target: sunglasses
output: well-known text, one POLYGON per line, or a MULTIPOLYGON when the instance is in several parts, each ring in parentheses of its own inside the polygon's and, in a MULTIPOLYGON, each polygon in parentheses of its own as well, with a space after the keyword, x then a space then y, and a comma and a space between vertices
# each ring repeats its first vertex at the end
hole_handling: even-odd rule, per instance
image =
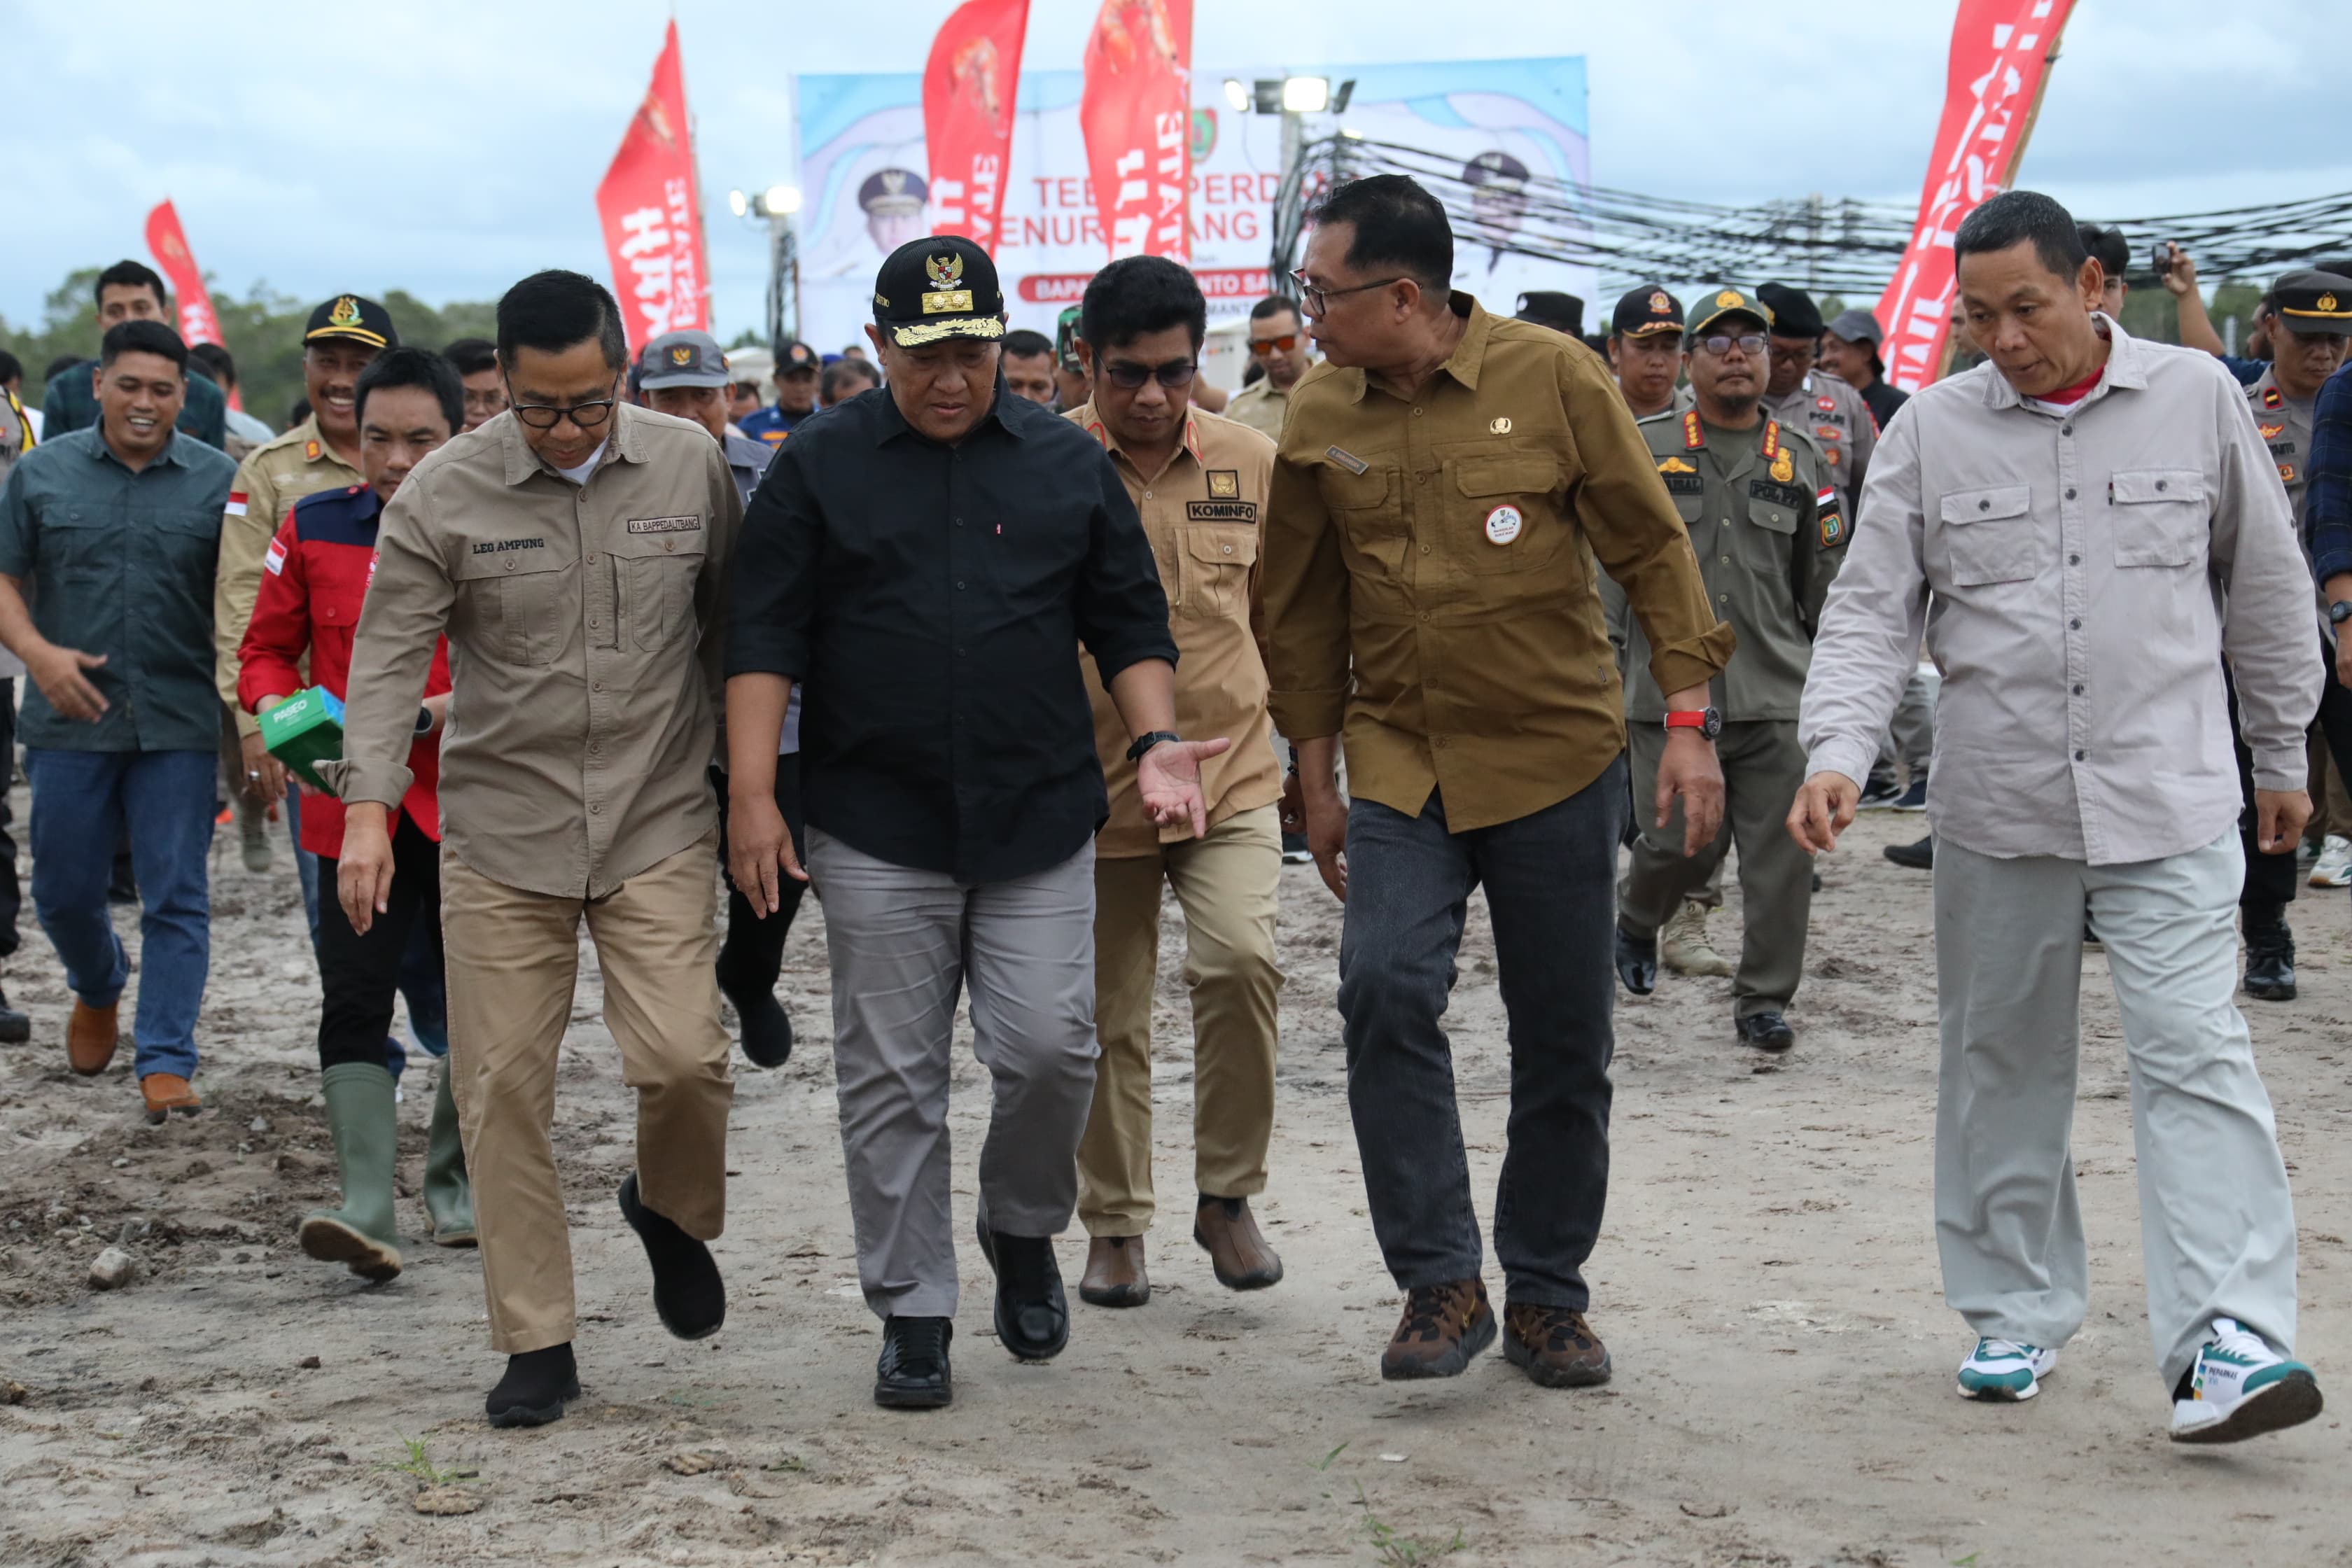
POLYGON ((1263 357, 1277 353, 1288 353, 1295 349, 1298 340, 1295 333, 1274 338, 1249 340, 1249 349, 1253 354, 1263 357))
POLYGON ((1157 379, 1162 387, 1172 389, 1184 387, 1193 380, 1198 367, 1194 360, 1183 359, 1168 362, 1155 366, 1123 361, 1107 363, 1103 367, 1104 374, 1115 385, 1130 391, 1141 388, 1147 381, 1157 379))

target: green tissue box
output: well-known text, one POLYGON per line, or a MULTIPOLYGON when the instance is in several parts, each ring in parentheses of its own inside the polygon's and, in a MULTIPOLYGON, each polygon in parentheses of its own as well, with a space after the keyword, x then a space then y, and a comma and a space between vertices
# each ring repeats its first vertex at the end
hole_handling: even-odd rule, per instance
POLYGON ((260 731, 267 751, 310 784, 324 790, 328 787, 315 771, 315 763, 341 758, 344 703, 322 687, 312 687, 257 715, 260 731))

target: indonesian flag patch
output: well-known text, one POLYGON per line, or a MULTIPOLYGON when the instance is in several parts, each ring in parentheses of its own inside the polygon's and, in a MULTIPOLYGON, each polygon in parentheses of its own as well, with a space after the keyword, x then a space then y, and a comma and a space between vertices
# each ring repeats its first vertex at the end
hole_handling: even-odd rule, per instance
POLYGON ((231 491, 225 510, 228 516, 247 516, 248 497, 246 492, 231 491))
POLYGON ((287 552, 282 540, 273 537, 266 549, 263 563, 265 569, 273 575, 281 575, 287 557, 287 552))

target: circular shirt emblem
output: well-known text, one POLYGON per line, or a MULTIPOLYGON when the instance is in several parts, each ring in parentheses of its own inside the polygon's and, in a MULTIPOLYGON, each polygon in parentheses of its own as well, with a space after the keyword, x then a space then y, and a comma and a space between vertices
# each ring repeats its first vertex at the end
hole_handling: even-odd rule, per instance
POLYGON ((1523 516, 1519 510, 1512 505, 1506 504, 1496 507, 1486 515, 1484 525, 1486 536, 1492 544, 1504 547, 1513 542, 1523 530, 1523 516))

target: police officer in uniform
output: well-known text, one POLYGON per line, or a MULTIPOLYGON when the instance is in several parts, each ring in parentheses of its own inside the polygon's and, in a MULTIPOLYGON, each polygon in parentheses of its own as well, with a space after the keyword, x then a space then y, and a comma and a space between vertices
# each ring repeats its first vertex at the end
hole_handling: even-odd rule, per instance
MULTIPOLYGON (((2315 403, 2321 384, 2343 364, 2352 327, 2352 279, 2321 271, 2301 269, 2280 277, 2270 293, 2263 320, 2273 347, 2273 362, 2246 390, 2249 405, 2292 503, 2299 537, 2309 544, 2305 530, 2305 492, 2315 403)), ((2256 999, 2284 1001, 2297 995, 2293 935, 2284 909, 2294 899, 2299 870, 2294 856, 2263 853, 2257 841, 2258 825, 2251 804, 2241 819, 2246 869, 2240 907, 2246 946, 2245 991, 2256 999)), ((2231 708, 2242 784, 2248 803, 2253 799, 2251 753, 2234 730, 2237 714, 2231 708)), ((2324 639, 2338 630, 2326 620, 2326 597, 2319 594, 2324 639)), ((2322 657, 2333 657, 2323 641, 2322 657)))
POLYGON ((1676 405, 1676 383, 1682 357, 1679 349, 1685 325, 1683 306, 1662 286, 1651 284, 1634 288, 1620 299, 1612 315, 1608 356, 1621 393, 1637 421, 1676 405))
MULTIPOLYGON (((1617 966, 1629 991, 1647 994, 1656 984, 1656 933, 1737 844, 1747 932, 1734 984, 1736 1028, 1743 1044, 1780 1051, 1795 1043, 1782 1013, 1801 980, 1811 889, 1811 862, 1783 829, 1789 805, 1805 777, 1806 755, 1797 738, 1797 714, 1810 662, 1812 631, 1850 534, 1818 447, 1762 411, 1773 312, 1748 291, 1724 287, 1692 311, 1684 356, 1696 405, 1641 421, 1639 427, 1691 539, 1713 607, 1736 629, 1739 651, 1713 684, 1717 750, 1726 781, 1726 822, 1709 846, 1686 858, 1679 811, 1662 827, 1645 824, 1622 885, 1617 966)), ((1650 649, 1638 621, 1627 626, 1627 721, 1637 802, 1653 796, 1669 708, 1648 672, 1650 649)))
POLYGON ((1842 517, 1853 518, 1878 434, 1877 424, 1862 395, 1852 385, 1816 364, 1823 323, 1817 305, 1804 290, 1769 282, 1754 290, 1754 298, 1772 312, 1770 376, 1761 411, 1787 429, 1800 429, 1811 438, 1830 465, 1830 482, 1836 490, 1842 517))

